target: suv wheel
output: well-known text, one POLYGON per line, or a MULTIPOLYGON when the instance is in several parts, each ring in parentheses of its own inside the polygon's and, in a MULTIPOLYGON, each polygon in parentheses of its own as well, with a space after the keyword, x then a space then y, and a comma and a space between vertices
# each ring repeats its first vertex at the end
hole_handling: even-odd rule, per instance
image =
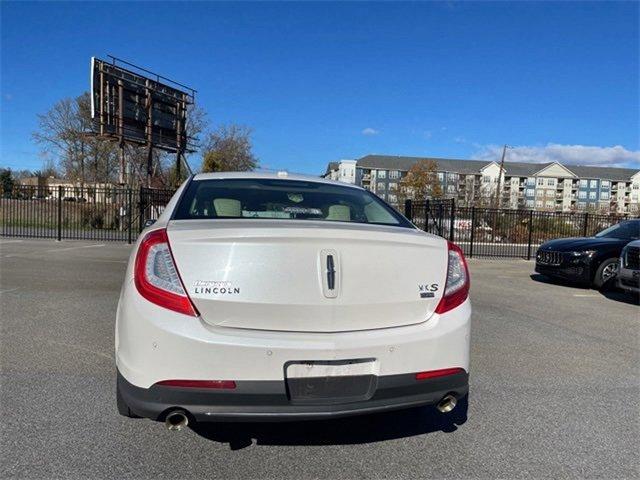
POLYGON ((593 286, 598 289, 601 288, 608 282, 616 277, 619 267, 617 258, 610 258, 603 261, 600 265, 595 274, 593 282, 593 286))

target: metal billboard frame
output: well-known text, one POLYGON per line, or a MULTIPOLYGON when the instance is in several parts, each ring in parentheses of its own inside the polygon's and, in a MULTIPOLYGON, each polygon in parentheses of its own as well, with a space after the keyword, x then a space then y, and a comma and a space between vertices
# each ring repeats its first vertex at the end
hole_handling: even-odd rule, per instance
POLYGON ((150 185, 152 172, 153 152, 155 148, 176 154, 177 178, 180 178, 181 162, 190 170, 184 154, 195 151, 194 138, 187 135, 187 108, 195 102, 196 90, 170 79, 108 54, 110 62, 91 56, 90 71, 91 95, 91 115, 94 130, 93 134, 101 138, 117 141, 120 148, 120 183, 125 184, 125 144, 147 147, 147 184, 150 185))

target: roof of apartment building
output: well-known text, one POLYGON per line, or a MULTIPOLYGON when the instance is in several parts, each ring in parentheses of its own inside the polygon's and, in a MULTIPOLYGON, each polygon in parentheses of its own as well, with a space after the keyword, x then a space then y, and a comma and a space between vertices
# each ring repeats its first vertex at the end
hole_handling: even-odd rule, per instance
MULTIPOLYGON (((451 159, 424 157, 413 157, 382 155, 367 155, 357 160, 357 166, 365 168, 373 168, 393 170, 409 170, 413 164, 421 160, 430 160, 436 162, 439 170, 454 172, 462 174, 478 174, 482 168, 494 162, 487 160, 473 160, 451 159)), ((572 165, 561 165, 580 178, 599 178, 617 181, 628 181, 632 176, 640 171, 637 169, 572 165)), ((555 162, 541 163, 513 162, 505 161, 505 175, 510 176, 532 176, 555 162)), ((327 166, 328 171, 338 168, 338 162, 332 162, 327 166)))
POLYGON ((325 174, 329 174, 330 172, 338 169, 339 167, 339 162, 329 162, 327 166, 327 168, 325 174))

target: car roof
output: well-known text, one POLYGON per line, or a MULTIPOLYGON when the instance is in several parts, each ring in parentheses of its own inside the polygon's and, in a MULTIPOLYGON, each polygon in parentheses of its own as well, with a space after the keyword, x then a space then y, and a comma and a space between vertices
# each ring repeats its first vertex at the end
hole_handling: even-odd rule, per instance
POLYGON ((363 190, 359 186, 315 176, 289 173, 285 171, 277 172, 231 172, 221 172, 199 173, 194 176, 193 181, 232 179, 261 179, 284 180, 313 182, 353 188, 363 190))

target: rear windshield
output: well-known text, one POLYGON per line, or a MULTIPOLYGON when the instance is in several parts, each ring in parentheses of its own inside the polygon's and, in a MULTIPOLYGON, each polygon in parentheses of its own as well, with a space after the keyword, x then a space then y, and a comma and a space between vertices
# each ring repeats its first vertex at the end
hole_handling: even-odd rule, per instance
POLYGON ((374 195, 367 191, 350 187, 314 182, 268 179, 227 179, 223 180, 196 180, 191 182, 182 196, 174 214, 174 219, 266 219, 330 221, 377 224, 412 228, 411 223, 374 195))

